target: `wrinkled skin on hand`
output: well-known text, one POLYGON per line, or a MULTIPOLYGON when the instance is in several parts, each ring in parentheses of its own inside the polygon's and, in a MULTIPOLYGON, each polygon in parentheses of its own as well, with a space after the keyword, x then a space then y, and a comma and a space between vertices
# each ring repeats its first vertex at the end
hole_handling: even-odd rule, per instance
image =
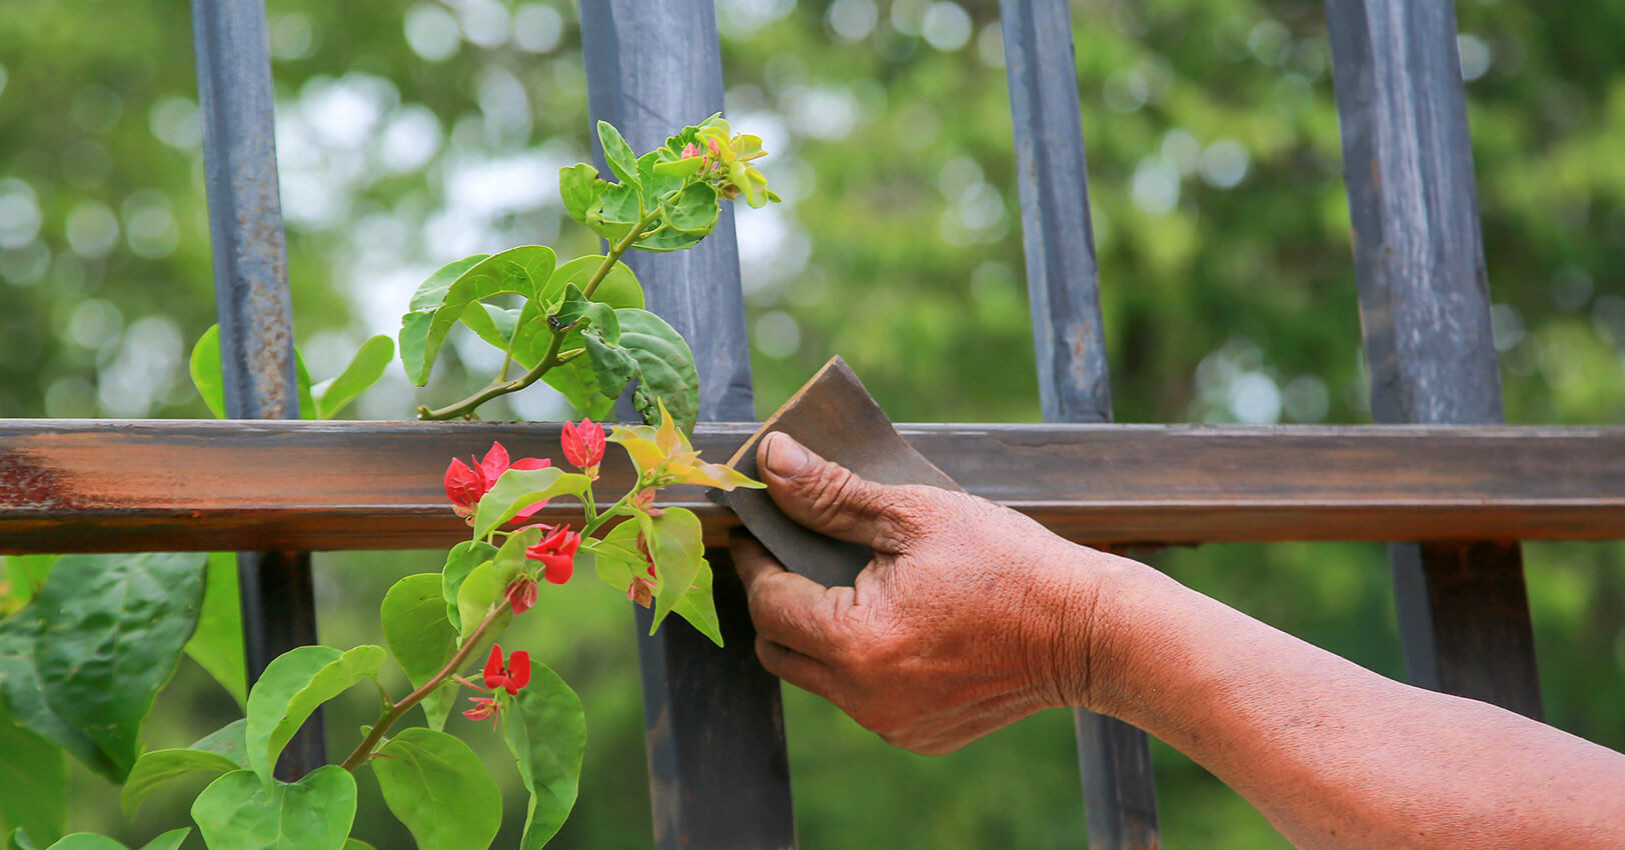
POLYGON ((775 502, 796 521, 834 537, 872 547, 876 556, 851 587, 826 587, 783 569, 757 542, 743 535, 735 540, 732 553, 747 590, 761 663, 782 679, 828 699, 890 743, 923 754, 944 754, 1043 708, 1083 703, 1089 687, 1087 629, 1095 594, 1087 566, 1093 561, 1109 567, 1114 557, 1068 543, 1021 514, 976 497, 929 487, 876 485, 816 456, 783 433, 774 433, 758 446, 759 469, 775 502))

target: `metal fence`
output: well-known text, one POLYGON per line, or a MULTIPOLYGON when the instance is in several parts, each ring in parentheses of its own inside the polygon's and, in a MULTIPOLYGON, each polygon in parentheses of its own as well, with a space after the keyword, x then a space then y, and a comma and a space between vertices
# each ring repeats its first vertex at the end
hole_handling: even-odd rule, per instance
MULTIPOLYGON (((1368 538, 1385 531, 1408 541, 1391 547, 1406 669, 1415 683, 1486 700, 1538 718, 1541 708, 1519 546, 1506 536, 1624 537, 1617 483, 1625 435, 1616 429, 1243 429, 1203 433, 1121 428, 1079 432, 1064 425, 1112 420, 1068 0, 1001 0, 1030 298, 1046 427, 1008 429, 1011 438, 1054 450, 1059 473, 1025 482, 974 481, 971 491, 1044 506, 1058 524, 1139 509, 1140 525, 1111 526, 1118 540, 1368 538), (1193 477, 1156 479, 1162 496, 1109 481, 1096 493, 1066 476, 1099 451, 1141 452, 1148 468, 1166 451, 1198 467, 1216 452, 1290 455, 1306 480, 1253 491, 1234 461, 1205 472, 1217 491, 1190 497, 1193 477), (1413 475, 1396 483, 1350 474, 1333 487, 1306 479, 1327 458, 1410 465, 1413 475), (1405 521, 1409 510, 1437 511, 1427 526, 1405 521), (1425 527, 1449 531, 1450 542, 1427 542, 1425 527), (1505 528, 1497 542, 1459 539, 1505 528), (1498 459, 1486 464, 1485 440, 1496 441, 1498 459)), ((1373 407, 1379 423, 1496 426, 1502 413, 1452 0, 1328 0, 1328 11, 1373 407)), ((756 664, 742 593, 721 550, 710 551, 727 648, 720 651, 679 622, 640 642, 656 839, 661 848, 781 848, 796 842, 778 682, 756 664)), ((286 259, 275 162, 271 76, 263 0, 193 0, 226 403, 234 419, 298 419, 286 259)), ((615 123, 634 147, 651 148, 692 118, 722 110, 723 78, 712 0, 581 0, 581 26, 592 116, 615 123)), ((694 251, 634 258, 654 310, 692 341, 702 382, 701 422, 748 421, 754 413, 733 215, 726 207, 715 233, 694 251)), ((1115 720, 1079 711, 1077 724, 1090 848, 1159 847, 1156 804, 1146 735, 1115 720)), ((308 554, 260 550, 238 554, 251 675, 287 648, 316 642, 308 554)), ((0 523, 17 549, 63 546, 65 529, 135 517, 156 498, 133 489, 121 514, 69 502, 0 504, 0 523)), ((248 443, 268 439, 288 452, 343 452, 359 426, 224 425, 248 443)), ((35 440, 48 455, 55 440, 98 427, 92 423, 0 423, 0 438, 35 440)), ((325 761, 318 716, 295 738, 283 767, 294 777, 325 761)), ((315 526, 325 514, 309 500, 278 515, 283 542, 321 537, 299 531, 302 516, 315 526)), ((1000 447, 957 437, 947 428, 907 430, 921 444, 997 453, 1000 447)), ((143 530, 87 544, 129 549, 163 538, 162 509, 143 530)), ((249 517, 216 539, 267 541, 270 524, 249 517)), ((701 425, 700 443, 738 441, 745 428, 701 425)), ((404 447, 413 438, 404 429, 375 428, 364 438, 404 447)), ((391 517, 406 528, 424 526, 423 515, 403 508, 391 517)), ((155 425, 156 440, 186 429, 155 425)), ((107 447, 145 432, 110 434, 107 447)), ((441 439, 439 428, 424 425, 422 439, 441 439)), ((351 537, 349 549, 382 544, 351 537)))

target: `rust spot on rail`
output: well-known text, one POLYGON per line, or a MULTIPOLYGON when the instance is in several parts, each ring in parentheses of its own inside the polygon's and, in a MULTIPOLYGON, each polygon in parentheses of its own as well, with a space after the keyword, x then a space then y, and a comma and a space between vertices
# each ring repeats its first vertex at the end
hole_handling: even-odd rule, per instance
POLYGON ((0 504, 14 511, 74 511, 99 506, 96 501, 84 498, 67 485, 62 474, 54 468, 39 461, 32 453, 13 449, 0 449, 0 504))

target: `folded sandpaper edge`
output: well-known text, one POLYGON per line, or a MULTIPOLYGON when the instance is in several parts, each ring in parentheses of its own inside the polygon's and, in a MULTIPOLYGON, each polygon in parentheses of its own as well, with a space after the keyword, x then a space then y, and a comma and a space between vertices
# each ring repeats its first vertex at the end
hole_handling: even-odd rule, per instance
MULTIPOLYGON (((783 431, 826 459, 841 464, 867 479, 886 484, 925 484, 958 490, 957 484, 904 440, 855 374, 839 356, 831 358, 803 387, 796 392, 743 443, 727 464, 744 474, 758 479, 757 446, 770 431, 783 431)), ((739 488, 729 492, 712 489, 707 497, 734 510, 743 524, 785 567, 828 586, 849 585, 873 557, 868 547, 827 537, 797 524, 783 513, 764 490, 739 488)))

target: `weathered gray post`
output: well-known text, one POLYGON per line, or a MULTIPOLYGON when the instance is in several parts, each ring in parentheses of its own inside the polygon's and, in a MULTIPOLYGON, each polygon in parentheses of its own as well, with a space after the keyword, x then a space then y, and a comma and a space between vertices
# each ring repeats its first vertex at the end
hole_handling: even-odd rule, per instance
MULTIPOLYGON (((778 680, 760 668, 741 587, 724 550, 707 552, 715 571, 715 597, 727 647, 721 650, 676 617, 663 624, 658 635, 640 642, 656 840, 660 848, 787 848, 796 845, 778 680)), ((598 0, 580 4, 591 116, 614 123, 637 151, 652 149, 677 130, 722 110, 723 88, 714 6, 711 0, 598 0)), ((669 254, 637 254, 627 259, 644 284, 649 308, 669 321, 692 345, 701 379, 700 420, 755 420, 733 210, 725 204, 715 232, 695 249, 669 254)), ((650 620, 642 610, 637 625, 646 635, 650 620)))
MULTIPOLYGON (((1027 274, 1043 414, 1046 422, 1109 422, 1112 417, 1109 378, 1099 298, 1099 278, 1088 203, 1087 180, 1070 12, 1066 0, 1001 0, 1002 23, 1013 121, 1027 274)), ((1075 715, 1090 847, 1111 850, 1160 847, 1154 783, 1147 734, 1120 721, 1080 709, 1075 715)))
MULTIPOLYGON (((1329 22, 1354 239, 1360 306, 1374 417, 1378 423, 1498 424, 1503 421, 1501 389, 1490 324, 1489 297, 1452 0, 1328 0, 1329 22)), ((1401 636, 1408 677, 1418 685, 1488 701, 1539 719, 1541 706, 1520 549, 1515 542, 1394 542, 1390 547, 1401 636)))
MULTIPOLYGON (((299 419, 285 243, 275 156, 273 94, 265 9, 261 0, 193 0, 192 7, 205 147, 205 166, 227 416, 236 419, 299 419)), ((251 682, 273 658, 290 649, 316 642, 315 610, 308 552, 242 552, 238 559, 247 666, 251 682)), ((326 762, 320 712, 312 716, 289 744, 277 770, 286 779, 295 779, 326 762)))

